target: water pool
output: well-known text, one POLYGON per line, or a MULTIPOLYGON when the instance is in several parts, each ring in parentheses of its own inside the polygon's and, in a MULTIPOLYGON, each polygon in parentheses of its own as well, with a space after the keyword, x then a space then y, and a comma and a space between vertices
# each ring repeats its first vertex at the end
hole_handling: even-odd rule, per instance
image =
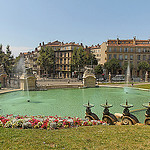
MULTIPOLYGON (((0 94, 0 114, 3 115, 9 114, 18 115, 57 115, 62 117, 64 116, 79 117, 84 118, 85 114, 85 107, 82 105, 88 102, 88 99, 90 103, 95 104, 95 108, 92 108, 92 112, 96 113, 100 118, 102 118, 103 108, 99 105, 105 103, 105 102, 107 98, 108 103, 112 104, 113 106, 110 110, 111 113, 122 113, 123 109, 120 105, 120 104, 125 103, 126 98, 127 99, 129 103, 133 104, 135 106, 129 110, 139 109, 143 108, 141 104, 149 102, 149 95, 150 93, 146 91, 141 91, 131 88, 108 88, 104 87, 104 88, 100 87, 102 88, 97 88, 75 89, 53 89, 46 91, 30 91, 29 93, 31 102, 27 102, 28 96, 27 92, 25 91, 21 91, 4 94, 0 94)), ((138 121, 144 122, 145 116, 145 110, 143 111, 132 113, 140 120, 138 121)))

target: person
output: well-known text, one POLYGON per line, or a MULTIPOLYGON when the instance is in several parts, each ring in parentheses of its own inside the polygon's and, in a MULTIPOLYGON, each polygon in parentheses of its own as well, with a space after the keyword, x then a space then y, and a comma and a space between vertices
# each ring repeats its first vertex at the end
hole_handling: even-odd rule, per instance
POLYGON ((132 88, 133 86, 133 81, 132 83, 132 88))
POLYGON ((70 80, 68 80, 68 85, 70 82, 70 80))

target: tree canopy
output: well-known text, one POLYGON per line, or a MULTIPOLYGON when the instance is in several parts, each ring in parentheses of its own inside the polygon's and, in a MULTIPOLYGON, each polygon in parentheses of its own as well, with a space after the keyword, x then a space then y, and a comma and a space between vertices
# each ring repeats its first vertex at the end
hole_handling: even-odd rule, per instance
POLYGON ((102 64, 101 66, 100 64, 96 66, 94 70, 96 75, 99 75, 103 73, 103 69, 102 64))
POLYGON ((55 57, 54 53, 54 49, 51 47, 42 47, 39 53, 40 53, 40 55, 38 59, 38 64, 39 62, 40 66, 42 66, 47 73, 52 73, 54 65, 54 57, 55 57))
POLYGON ((148 62, 144 61, 143 61, 139 63, 138 66, 138 70, 147 71, 150 69, 150 66, 148 62))
MULTIPOLYGON (((123 66, 122 67, 123 70, 126 71, 128 66, 128 62, 125 62, 123 66)), ((130 63, 129 67, 130 65, 130 70, 132 70, 134 66, 132 66, 134 65, 130 63)))
POLYGON ((6 48, 6 53, 2 51, 2 45, 0 45, 0 62, 3 66, 4 69, 7 75, 10 77, 11 73, 12 73, 12 69, 14 64, 14 58, 11 52, 10 47, 8 44, 6 48))
POLYGON ((116 74, 117 69, 121 68, 120 67, 119 62, 119 60, 118 60, 114 58, 110 60, 104 64, 104 68, 108 70, 108 72, 112 72, 110 73, 116 74))
POLYGON ((97 61, 95 57, 96 56, 91 53, 84 51, 85 50, 81 47, 78 48, 78 49, 75 47, 72 54, 71 65, 72 71, 74 71, 82 68, 87 65, 97 65, 97 61))

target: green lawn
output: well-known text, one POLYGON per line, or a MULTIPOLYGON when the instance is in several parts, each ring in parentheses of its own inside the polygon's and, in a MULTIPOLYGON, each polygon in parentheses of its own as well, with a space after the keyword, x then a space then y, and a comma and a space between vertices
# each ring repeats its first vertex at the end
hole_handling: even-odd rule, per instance
POLYGON ((150 84, 145 84, 141 85, 134 85, 134 87, 147 89, 150 89, 150 84))
POLYGON ((101 149, 99 150, 108 149, 113 150, 120 149, 125 149, 123 150, 131 149, 135 149, 146 150, 150 149, 150 126, 108 126, 100 125, 98 126, 89 126, 85 127, 73 128, 57 130, 51 130, 29 129, 16 129, 4 128, 0 128, 0 149, 55 149, 101 149))

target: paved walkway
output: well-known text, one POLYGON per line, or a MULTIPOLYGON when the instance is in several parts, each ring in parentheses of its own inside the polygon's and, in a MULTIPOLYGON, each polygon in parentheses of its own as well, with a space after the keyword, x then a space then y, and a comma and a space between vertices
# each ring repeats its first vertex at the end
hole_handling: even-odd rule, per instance
MULTIPOLYGON (((63 82, 41 82, 37 84, 40 84, 38 85, 45 86, 54 86, 54 85, 58 86, 62 86, 63 88, 63 85, 82 85, 82 82, 69 82, 71 83, 63 82)), ((131 86, 131 84, 126 85, 128 84, 119 84, 115 83, 117 84, 108 84, 98 85, 101 87, 124 87, 131 86)), ((9 93, 10 92, 21 91, 21 89, 6 88, 1 88, 0 90, 0 94, 9 93)), ((150 84, 150 82, 146 82, 148 83, 137 83, 133 85, 135 85, 150 84)))
POLYGON ((21 91, 21 89, 17 89, 7 88, 1 88, 0 90, 0 94, 9 93, 10 92, 21 91))

